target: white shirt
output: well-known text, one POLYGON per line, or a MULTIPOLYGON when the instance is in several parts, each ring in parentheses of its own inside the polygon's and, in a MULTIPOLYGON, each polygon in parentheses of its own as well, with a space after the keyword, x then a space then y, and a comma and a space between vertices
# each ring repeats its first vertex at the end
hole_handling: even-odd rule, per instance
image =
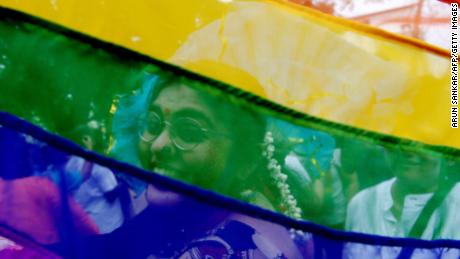
MULTIPOLYGON (((93 164, 91 174, 78 188, 75 192, 74 195, 75 200, 83 207, 86 213, 88 213, 98 226, 101 233, 108 233, 121 226, 124 219, 120 199, 118 198, 110 202, 105 198, 104 194, 115 189, 118 184, 115 176, 108 168, 93 164)), ((82 171, 85 160, 79 157, 72 157, 67 163, 65 167, 66 171, 70 172, 75 171, 82 171)))
MULTIPOLYGON (((432 196, 432 193, 417 195, 408 195, 405 197, 400 221, 397 221, 390 209, 393 205, 393 200, 391 194, 391 187, 397 178, 392 178, 377 185, 363 190, 353 197, 348 206, 346 225, 346 230, 371 234, 393 237, 406 237, 425 205, 432 196)), ((422 239, 458 239, 460 235, 458 228, 460 224, 460 185, 457 183, 441 204, 433 213, 422 236, 422 239)), ((401 247, 380 246, 376 245, 369 245, 357 243, 347 243, 344 248, 343 254, 343 258, 381 258, 388 259, 397 257, 401 251, 401 247)), ((458 258, 460 255, 460 249, 432 248, 434 249, 415 249, 411 258, 431 259, 432 258, 458 258)))
MULTIPOLYGON (((348 206, 346 224, 346 230, 351 231, 394 237, 406 237, 425 205, 432 196, 433 193, 408 195, 405 197, 401 217, 398 222, 391 211, 393 204, 391 192, 391 187, 397 178, 392 178, 377 185, 363 190, 353 197, 348 206)), ((428 223, 426 228, 422 235, 422 239, 460 239, 460 232, 457 228, 460 224, 460 185, 456 184, 438 208, 434 212, 428 223)))

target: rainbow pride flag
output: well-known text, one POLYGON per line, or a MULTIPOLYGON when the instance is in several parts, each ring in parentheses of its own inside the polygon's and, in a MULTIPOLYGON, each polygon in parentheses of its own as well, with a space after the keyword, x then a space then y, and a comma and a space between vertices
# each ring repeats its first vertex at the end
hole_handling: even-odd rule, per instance
POLYGON ((197 0, 192 2, 136 1, 129 3, 66 0, 45 2, 22 2, 5 0, 0 6, 0 258, 341 258, 455 258, 460 256, 460 223, 457 215, 460 211, 459 138, 450 123, 450 55, 447 51, 416 40, 395 35, 278 0, 256 1, 197 0))

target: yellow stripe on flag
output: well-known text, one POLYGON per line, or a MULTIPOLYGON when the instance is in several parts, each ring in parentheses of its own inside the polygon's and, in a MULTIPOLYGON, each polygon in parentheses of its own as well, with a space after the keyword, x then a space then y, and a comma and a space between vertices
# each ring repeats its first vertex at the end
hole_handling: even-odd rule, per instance
POLYGON ((255 1, 205 0, 183 1, 147 0, 119 1, 95 0, 67 0, 33 1, 4 0, 0 5, 22 11, 40 17, 92 36, 120 45, 156 58, 171 62, 211 77, 233 84, 279 103, 312 115, 370 130, 433 144, 460 147, 460 135, 450 128, 450 61, 448 52, 421 42, 392 34, 279 1, 255 1))

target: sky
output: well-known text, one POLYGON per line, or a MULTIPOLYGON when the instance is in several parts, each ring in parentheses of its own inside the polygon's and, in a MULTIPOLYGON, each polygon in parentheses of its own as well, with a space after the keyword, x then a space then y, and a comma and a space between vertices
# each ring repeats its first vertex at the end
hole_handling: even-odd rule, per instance
MULTIPOLYGON (((391 9, 416 3, 420 0, 318 0, 321 1, 335 2, 335 10, 338 16, 350 18, 391 9)), ((450 47, 450 23, 440 23, 436 24, 424 24, 421 28, 421 39, 434 45, 447 49, 450 47)), ((424 0, 422 12, 422 17, 439 17, 450 18, 450 5, 436 0, 424 0)), ((401 24, 391 23, 387 23, 385 24, 373 24, 373 25, 392 32, 406 34, 412 30, 406 26, 405 29, 401 24)), ((415 10, 410 13, 402 14, 411 17, 415 14, 415 10)))

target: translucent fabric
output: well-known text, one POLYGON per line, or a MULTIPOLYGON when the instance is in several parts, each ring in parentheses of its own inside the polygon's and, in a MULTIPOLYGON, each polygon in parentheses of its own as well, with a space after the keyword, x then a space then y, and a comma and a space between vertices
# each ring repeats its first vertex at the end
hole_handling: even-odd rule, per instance
POLYGON ((0 116, 0 150, 1 154, 0 173, 0 257, 5 258, 206 258, 454 258, 460 257, 460 241, 427 241, 411 239, 396 239, 334 231, 310 223, 298 221, 196 188, 92 153, 15 117, 2 112, 0 116), (124 184, 125 177, 130 177, 148 186, 140 196, 134 197, 128 185, 124 184), (19 164, 23 170, 14 170, 19 164))
POLYGON ((460 147, 460 138, 450 124, 450 87, 449 52, 414 40, 385 32, 381 30, 324 14, 281 0, 204 0, 186 1, 136 0, 128 3, 117 1, 69 0, 16 1, 4 0, 0 5, 16 9, 54 22, 105 41, 123 46, 155 58, 166 61, 236 86, 293 109, 336 122, 432 144, 460 147))
MULTIPOLYGON (((1 58, 5 64, 0 71, 0 109, 21 117, 43 128, 72 140, 86 148, 132 165, 283 214, 295 219, 307 220, 337 229, 393 237, 410 237, 426 239, 459 239, 460 232, 456 231, 460 219, 456 215, 460 212, 458 176, 459 151, 453 148, 433 146, 337 124, 299 113, 233 87, 180 69, 129 51, 12 11, 2 10, 0 29, 0 43, 1 58)), ((27 149, 15 144, 14 138, 6 137, 0 141, 4 148, 2 178, 26 176, 32 172, 48 174, 51 181, 43 185, 65 182, 69 192, 78 192, 78 185, 88 178, 94 168, 77 157, 72 161, 62 158, 59 163, 68 172, 62 176, 53 172, 54 162, 41 162, 21 163, 9 158, 14 153, 20 159, 29 157, 27 149)), ((149 183, 129 174, 114 174, 111 181, 97 180, 87 185, 101 185, 95 195, 104 196, 120 183, 125 186, 128 200, 142 199, 149 191, 149 183)), ((88 219, 80 208, 69 201, 68 210, 79 215, 79 224, 85 224, 83 235, 94 232, 94 225, 87 223, 88 219)), ((94 220, 105 224, 97 230, 105 233, 122 224, 114 218, 106 221, 103 217, 94 220)), ((54 159, 53 149, 36 151, 44 159, 54 159)), ((130 215, 143 209, 135 202, 132 208, 118 207, 130 215)), ((47 235, 44 240, 57 241, 59 234, 47 235)), ((93 198, 82 194, 82 199, 91 204, 93 198)), ((97 174, 111 175, 103 168, 97 174)))

